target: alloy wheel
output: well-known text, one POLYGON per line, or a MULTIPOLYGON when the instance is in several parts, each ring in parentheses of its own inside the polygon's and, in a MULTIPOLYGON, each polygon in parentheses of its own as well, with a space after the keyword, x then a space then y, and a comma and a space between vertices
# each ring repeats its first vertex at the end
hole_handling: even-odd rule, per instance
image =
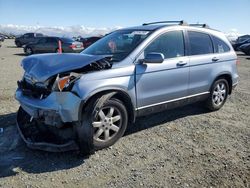
POLYGON ((31 48, 27 48, 26 50, 26 54, 30 55, 31 53, 32 55, 32 49, 31 48))
POLYGON ((93 122, 92 121, 92 125, 94 129, 94 135, 93 139, 98 142, 106 142, 110 140, 114 137, 116 136, 120 129, 122 124, 122 118, 121 113, 118 108, 117 108, 113 106, 107 106, 109 107, 104 107, 100 109, 97 116, 93 122))
POLYGON ((215 87, 213 91, 212 98, 212 102, 213 100, 214 105, 218 106, 222 104, 224 101, 226 97, 226 87, 225 83, 221 82, 219 82, 215 87))

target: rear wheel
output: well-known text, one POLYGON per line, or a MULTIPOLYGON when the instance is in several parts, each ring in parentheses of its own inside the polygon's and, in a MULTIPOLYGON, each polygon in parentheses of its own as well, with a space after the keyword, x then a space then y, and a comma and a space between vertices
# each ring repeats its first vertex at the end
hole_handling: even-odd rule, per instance
POLYGON ((223 79, 219 79, 214 82, 211 88, 210 95, 211 96, 207 99, 206 104, 209 109, 213 111, 219 110, 224 104, 226 101, 228 94, 229 90, 229 86, 227 80, 223 79))
POLYGON ((122 137, 127 127, 128 121, 128 114, 126 108, 123 103, 123 102, 117 99, 113 98, 107 100, 100 105, 99 100, 102 100, 102 97, 94 101, 90 102, 83 115, 83 122, 79 126, 77 130, 78 139, 80 147, 83 153, 93 150, 99 150, 108 147, 112 145, 122 137))

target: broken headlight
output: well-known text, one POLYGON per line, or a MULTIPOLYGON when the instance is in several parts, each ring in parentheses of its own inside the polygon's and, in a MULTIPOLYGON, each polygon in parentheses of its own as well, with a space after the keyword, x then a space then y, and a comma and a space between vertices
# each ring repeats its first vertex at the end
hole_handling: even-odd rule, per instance
POLYGON ((71 73, 66 75, 64 74, 62 75, 58 74, 57 77, 53 86, 53 90, 66 91, 70 91, 75 81, 79 79, 80 77, 80 75, 76 73, 71 73))

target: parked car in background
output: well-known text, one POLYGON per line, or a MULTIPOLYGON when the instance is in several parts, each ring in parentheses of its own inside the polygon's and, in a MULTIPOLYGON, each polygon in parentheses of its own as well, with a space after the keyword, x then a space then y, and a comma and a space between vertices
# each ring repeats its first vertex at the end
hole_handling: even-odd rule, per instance
POLYGON ((9 34, 4 33, 0 33, 0 36, 4 37, 6 39, 14 39, 16 36, 14 34, 8 33, 9 34))
POLYGON ((80 42, 74 41, 73 39, 60 37, 40 37, 40 39, 35 42, 30 43, 24 46, 24 51, 26 55, 29 55, 37 53, 52 53, 59 52, 59 43, 58 45, 59 40, 61 41, 62 51, 63 52, 69 52, 67 53, 75 52, 79 52, 83 50, 83 44, 80 42))
POLYGON ((248 39, 250 39, 250 35, 243 35, 239 37, 238 37, 236 41, 236 43, 240 43, 248 39))
POLYGON ((3 42, 5 38, 3 37, 5 36, 0 35, 0 42, 3 42))
POLYGON ((78 54, 51 54, 30 56, 23 59, 21 64, 25 72, 22 79, 18 83, 18 88, 15 96, 21 105, 17 114, 17 126, 22 137, 30 148, 51 151, 62 151, 78 149, 85 153, 91 153, 92 151, 108 147, 115 143, 125 132, 128 124, 132 124, 137 117, 146 115, 204 100, 204 106, 213 111, 219 110, 224 104, 238 82, 237 63, 237 56, 230 43, 223 33, 212 29, 190 26, 182 21, 165 21, 145 24, 141 26, 126 28, 115 31, 104 37, 78 54))
POLYGON ((102 37, 90 37, 86 38, 82 38, 78 39, 78 41, 83 43, 83 47, 86 48, 88 47, 100 39, 102 37))
POLYGON ((242 45, 238 48, 247 55, 250 55, 250 43, 247 43, 242 45))
POLYGON ((43 34, 39 33, 27 33, 25 34, 15 38, 15 43, 17 47, 22 47, 22 46, 27 44, 31 42, 36 42, 39 38, 44 36, 43 34))
POLYGON ((244 44, 250 43, 250 38, 247 39, 242 41, 240 40, 238 40, 242 42, 236 42, 236 43, 232 45, 235 51, 239 51, 240 50, 239 47, 244 44))

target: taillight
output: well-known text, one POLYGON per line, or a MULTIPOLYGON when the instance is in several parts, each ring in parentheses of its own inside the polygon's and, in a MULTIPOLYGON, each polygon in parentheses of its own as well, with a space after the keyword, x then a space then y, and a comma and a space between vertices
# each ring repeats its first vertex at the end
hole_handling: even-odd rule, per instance
POLYGON ((76 48, 76 46, 77 45, 73 44, 68 47, 72 48, 76 48))

